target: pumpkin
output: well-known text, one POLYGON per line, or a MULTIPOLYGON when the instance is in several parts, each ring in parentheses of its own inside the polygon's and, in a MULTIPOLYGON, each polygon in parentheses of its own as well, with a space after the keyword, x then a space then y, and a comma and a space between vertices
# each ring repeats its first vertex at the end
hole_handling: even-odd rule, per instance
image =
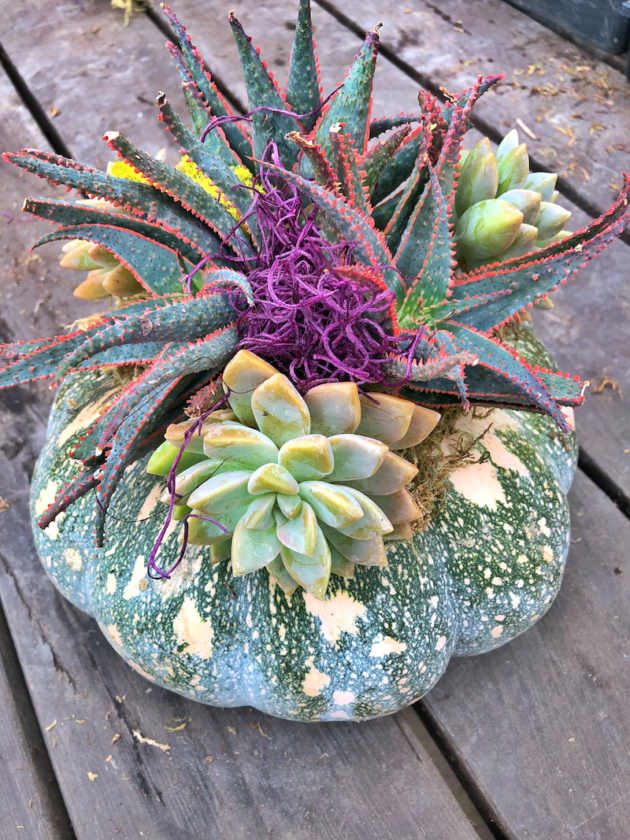
MULTIPOLYGON (((196 701, 221 707, 249 705, 276 716, 301 721, 363 720, 394 712, 420 698, 438 682, 451 657, 492 651, 529 627, 547 611, 559 589, 569 545, 569 517, 566 497, 576 465, 575 434, 562 435, 550 418, 531 413, 496 409, 459 416, 455 435, 441 440, 442 451, 448 457, 463 432, 480 441, 474 447, 480 458, 452 472, 441 511, 414 540, 389 543, 387 568, 357 567, 354 580, 332 576, 326 600, 318 600, 300 588, 288 598, 265 569, 233 579, 228 563, 210 564, 208 547, 189 545, 184 560, 168 580, 150 580, 146 574, 147 560, 164 520, 163 479, 145 472, 148 454, 128 467, 110 507, 105 547, 95 549, 93 490, 43 530, 33 528, 42 564, 60 591, 75 605, 95 617, 111 645, 144 677, 196 701)), ((71 375, 61 386, 51 412, 47 443, 39 458, 32 483, 32 515, 36 521, 75 470, 67 454, 117 391, 109 375, 88 372, 71 375)), ((515 347, 530 363, 554 365, 528 326, 522 324, 515 347)), ((173 521, 161 551, 176 553, 178 523, 173 521)))

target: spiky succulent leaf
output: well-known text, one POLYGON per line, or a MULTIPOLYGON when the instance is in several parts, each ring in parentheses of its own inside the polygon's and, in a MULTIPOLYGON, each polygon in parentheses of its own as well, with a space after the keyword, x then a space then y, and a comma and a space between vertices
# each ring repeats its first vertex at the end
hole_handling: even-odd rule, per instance
POLYGON ((2 156, 5 160, 33 173, 55 185, 61 184, 77 190, 106 200, 133 214, 139 214, 197 248, 201 256, 217 252, 221 244, 217 236, 175 201, 150 185, 110 176, 69 159, 51 153, 25 148, 18 154, 6 153, 2 156))
POLYGON ((418 115, 408 115, 402 114, 395 117, 382 118, 371 121, 369 127, 369 139, 373 139, 390 130, 402 126, 410 125, 414 122, 418 121, 422 118, 418 115))
POLYGON ((411 125, 403 125, 400 129, 396 131, 384 141, 380 141, 371 147, 363 156, 361 162, 361 166, 365 172, 363 180, 365 185, 371 194, 377 182, 379 177, 394 155, 398 150, 405 139, 411 132, 411 125))
POLYGON ((370 208, 363 180, 364 172, 361 168, 360 161, 351 138, 345 132, 345 125, 334 125, 331 130, 329 136, 332 156, 338 181, 342 192, 346 197, 350 205, 361 212, 369 216, 370 208))
POLYGON ((345 76, 343 84, 324 111, 315 128, 315 139, 329 154, 330 146, 329 133, 334 124, 345 123, 345 131, 354 141, 358 153, 363 154, 366 150, 374 73, 379 44, 378 27, 367 33, 364 43, 345 76))
MULTIPOLYGON (((250 110, 263 106, 283 111, 291 110, 272 75, 251 42, 251 37, 247 36, 238 19, 230 11, 229 20, 238 49, 247 90, 250 110)), ((272 141, 276 143, 283 163, 287 168, 291 168, 297 159, 297 150, 294 144, 286 139, 286 135, 292 131, 301 127, 297 120, 289 116, 264 109, 252 115, 254 154, 257 159, 261 158, 268 142, 272 141)))
MULTIPOLYGON (((192 85, 201 97, 207 107, 215 117, 232 116, 232 112, 225 100, 211 79, 196 48, 186 33, 186 29, 177 19, 168 6, 162 7, 173 28, 176 40, 176 45, 166 45, 176 62, 183 81, 192 85)), ((231 147, 238 155, 243 163, 253 171, 252 156, 252 147, 248 138, 237 124, 225 124, 223 129, 231 147)))
MULTIPOLYGON (((285 93, 286 99, 292 110, 298 114, 306 114, 318 108, 322 102, 318 60, 316 56, 315 45, 311 17, 310 0, 300 0, 296 29, 290 59, 287 83, 285 93)), ((304 119, 302 124, 306 133, 311 130, 317 119, 317 113, 304 119)))

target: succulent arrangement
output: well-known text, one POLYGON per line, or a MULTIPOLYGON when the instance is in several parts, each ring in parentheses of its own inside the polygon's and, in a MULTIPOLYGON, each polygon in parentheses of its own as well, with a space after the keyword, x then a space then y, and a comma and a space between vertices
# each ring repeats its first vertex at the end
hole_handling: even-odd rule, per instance
MULTIPOLYGON (((119 523, 137 499, 158 476, 159 532, 141 515, 152 545, 140 558, 148 576, 170 580, 191 551, 247 582, 243 597, 264 612, 256 593, 274 580, 295 612, 298 634, 316 650, 293 593, 302 586, 306 605, 369 591, 369 604, 381 604, 389 589, 373 575, 388 570, 393 603, 413 592, 414 638, 433 639, 414 679, 414 697, 432 685, 456 645, 453 627, 468 635, 467 653, 489 648, 503 632, 493 628, 490 638, 461 583, 467 619, 436 613, 423 637, 428 599, 423 575, 412 585, 438 527, 413 535, 419 505, 406 488, 418 471, 419 445, 439 425, 439 409, 462 407, 448 434, 470 426, 470 447, 480 446, 475 407, 495 409, 497 428, 520 429, 515 443, 526 474, 557 486, 557 511, 562 511, 572 462, 548 442, 547 416, 570 437, 569 409, 583 402, 584 382, 557 371, 531 333, 522 334, 514 347, 500 340, 498 328, 515 323, 623 231, 628 223, 628 176, 618 200, 603 216, 575 233, 563 231, 570 214, 556 205, 555 174, 530 173, 526 148, 511 131, 494 154, 486 139, 464 156, 461 148, 474 105, 501 77, 479 77, 471 88, 441 104, 421 91, 417 113, 370 121, 372 85, 379 41, 378 26, 370 31, 338 90, 322 99, 308 0, 301 0, 286 86, 281 89, 234 14, 229 19, 243 66, 250 111, 243 117, 233 116, 182 25, 166 6, 175 41, 167 45, 180 73, 191 120, 186 125, 161 92, 156 101, 160 119, 183 157, 177 168, 151 156, 114 131, 104 138, 120 159, 105 173, 56 155, 31 149, 5 154, 6 161, 89 197, 75 200, 26 199, 24 210, 58 225, 34 246, 67 239, 62 265, 91 272, 74 294, 90 299, 112 298, 112 307, 68 335, 3 346, 1 353, 11 361, 0 372, 2 388, 48 377, 62 388, 32 492, 39 526, 55 533, 35 538, 57 584, 80 605, 96 611, 107 600, 96 581, 105 580, 116 610, 125 611, 111 563, 133 551, 119 523), (90 598, 55 567, 60 529, 72 543, 63 546, 101 564, 90 598), (90 419, 88 426, 63 425, 59 412, 69 393, 90 419), (124 388, 104 388, 114 367, 138 372, 124 388), (171 550, 175 528, 182 544, 177 557, 171 550), (527 411, 527 420, 513 420, 512 408, 527 411)), ((295 685, 269 703, 235 688, 216 661, 201 699, 225 705, 251 701, 275 713, 314 719, 328 716, 331 706, 295 700, 295 685)), ((183 598, 171 627, 180 655, 212 659, 217 629, 183 598), (198 641, 199 624, 210 634, 207 648, 198 641)), ((542 613, 539 603, 557 570, 540 590, 532 577, 530 603, 512 592, 513 636, 542 613)), ((413 700, 403 688, 393 700, 368 687, 374 700, 352 712, 356 718, 380 714, 413 700)), ((513 512, 496 527, 521 528, 519 491, 503 480, 500 496, 513 512)), ((128 658, 142 658, 135 618, 124 645, 114 617, 110 636, 128 658)), ((195 697, 192 685, 161 672, 159 663, 145 657, 142 672, 195 697)), ((510 601, 497 600, 484 570, 486 595, 473 602, 499 608, 496 621, 504 622, 510 601)), ((204 577, 216 610, 235 611, 204 577)), ((462 559, 468 549, 449 547, 437 556, 462 559)), ((470 510, 460 519, 473 535, 478 527, 470 510)), ((439 526, 449 540, 460 527, 449 520, 439 526)), ((557 543, 561 555, 567 530, 558 518, 557 543)), ((242 653, 252 674, 258 667, 249 655, 252 636, 242 653)), ((495 445, 489 456, 510 471, 495 445)), ((221 632, 243 623, 225 618, 221 632)), ((479 564, 472 540, 469 562, 479 564)))

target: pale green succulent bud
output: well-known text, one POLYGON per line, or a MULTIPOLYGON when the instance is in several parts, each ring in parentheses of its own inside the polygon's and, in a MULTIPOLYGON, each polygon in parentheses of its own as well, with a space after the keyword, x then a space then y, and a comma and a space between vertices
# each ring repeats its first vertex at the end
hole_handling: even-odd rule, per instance
POLYGON ((572 235, 572 231, 562 230, 554 236, 548 239, 537 239, 536 244, 537 248, 542 249, 555 242, 560 241, 572 235))
POLYGON ((457 187, 455 206, 458 216, 462 215, 469 207, 480 201, 494 198, 498 187, 498 168, 488 140, 484 137, 470 152, 462 168, 457 187))
POLYGON ((552 195, 551 200, 550 198, 551 203, 555 203, 559 195, 559 192, 556 190, 554 190, 552 195))
POLYGON ((514 129, 507 133, 499 145, 496 152, 495 156, 498 163, 505 157, 519 146, 519 141, 517 129, 514 129))
POLYGON ((525 184, 525 189, 533 190, 539 193, 542 201, 553 202, 553 195, 559 195, 555 190, 558 175, 555 173, 530 173, 525 184))
POLYGON ((74 240, 63 248, 64 255, 60 262, 61 267, 69 269, 85 271, 92 271, 102 267, 99 263, 95 261, 90 257, 89 252, 93 244, 86 241, 74 240))
POLYGON ((542 310, 550 310, 554 308, 554 304, 548 295, 546 295, 533 304, 534 308, 542 310))
MULTIPOLYGON (((302 398, 288 378, 248 351, 239 351, 226 370, 233 409, 254 421, 252 426, 224 418, 203 421, 201 444, 195 434, 187 444, 198 452, 201 445, 206 459, 191 464, 175 478, 176 518, 187 518, 189 543, 211 547, 210 559, 213 564, 231 558, 235 577, 265 568, 287 593, 300 585, 316 598, 324 598, 331 572, 352 578, 355 564, 387 565, 383 537, 396 531, 396 539, 411 536, 410 522, 421 513, 405 486, 417 473, 417 468, 391 450, 415 446, 431 432, 441 415, 403 399, 380 393, 360 397, 355 383, 319 385, 302 398), (327 433, 308 433, 312 427, 327 433)), ((178 424, 168 428, 166 441, 148 462, 152 472, 163 475, 179 451, 175 443, 184 444, 188 424, 178 424)), ((168 489, 162 500, 170 500, 168 489)))
POLYGON ((458 250, 468 259, 485 259, 501 253, 512 244, 517 235, 523 220, 523 214, 510 204, 500 199, 494 199, 477 203, 468 209, 459 220, 456 229, 456 238, 458 250))
POLYGON ((499 183, 497 193, 497 197, 510 190, 523 188, 525 186, 529 172, 529 159, 526 144, 521 144, 501 158, 498 162, 498 167, 499 183))
POLYGON ((497 261, 503 261, 522 256, 535 250, 538 231, 535 226, 528 224, 522 224, 512 245, 496 257, 497 261))
POLYGON ((505 201, 512 205, 523 214, 523 224, 528 225, 534 225, 539 214, 541 198, 539 193, 528 189, 515 189, 507 192, 501 196, 501 200, 505 201))
POLYGON ((544 240, 553 238, 563 229, 565 224, 571 216, 571 212, 563 208, 549 202, 541 202, 539 214, 535 224, 539 232, 539 238, 544 240))

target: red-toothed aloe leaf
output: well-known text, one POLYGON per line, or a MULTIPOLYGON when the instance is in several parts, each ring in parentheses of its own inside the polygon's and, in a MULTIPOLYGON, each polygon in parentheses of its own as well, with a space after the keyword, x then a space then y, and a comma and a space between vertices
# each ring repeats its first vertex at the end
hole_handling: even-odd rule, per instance
POLYGON ((630 212, 627 201, 630 184, 629 176, 624 176, 624 186, 618 199, 604 215, 562 241, 554 244, 536 254, 532 254, 512 260, 478 274, 465 276, 452 289, 452 299, 444 303, 442 308, 446 311, 451 303, 471 301, 482 298, 486 301, 480 306, 470 308, 457 317, 458 322, 468 324, 485 333, 503 323, 519 310, 536 302, 574 274, 625 230, 630 221, 630 212), (503 296, 492 297, 493 293, 504 291, 503 296))
POLYGON ((483 294, 471 294, 466 297, 456 298, 452 297, 440 304, 423 308, 421 315, 423 323, 431 325, 437 322, 447 321, 452 318, 460 323, 468 323, 467 316, 475 310, 498 301, 511 294, 509 289, 501 289, 496 291, 483 294))
MULTIPOLYGON (((70 352, 84 340, 83 333, 75 333, 71 335, 48 339, 48 345, 42 346, 38 341, 31 352, 21 352, 17 360, 0 370, 0 389, 29 382, 48 378, 55 375, 57 369, 68 352, 70 352)), ((6 352, 6 356, 15 355, 11 352, 6 352)))
MULTIPOLYGON (((467 326, 449 322, 447 328, 452 338, 453 344, 461 350, 468 350, 477 354, 480 366, 489 370, 498 378, 502 378, 509 382, 512 390, 528 400, 530 405, 552 417, 563 431, 569 431, 568 424, 557 403, 542 380, 536 374, 536 369, 520 358, 516 352, 494 339, 485 336, 467 326)), ((472 384, 469 378, 468 386, 471 397, 473 396, 472 384)), ((560 375, 558 379, 565 383, 571 382, 560 375)), ((559 401, 564 402, 560 396, 559 401)))
MULTIPOLYGON (((232 112, 210 77, 197 50, 186 33, 186 28, 181 25, 168 6, 162 7, 174 31, 177 45, 166 45, 170 53, 176 60, 183 81, 192 83, 202 96, 205 103, 214 116, 231 116, 232 112)), ((237 153, 243 163, 253 169, 251 160, 252 152, 251 144, 239 126, 233 123, 224 125, 223 129, 232 149, 237 153)))
POLYGON ((362 158, 361 163, 361 168, 366 172, 363 181, 369 192, 371 194, 377 182, 379 177, 394 155, 398 150, 405 139, 411 132, 411 125, 403 125, 403 127, 396 131, 384 141, 379 141, 370 148, 362 158))
POLYGON ((163 341, 152 341, 133 344, 113 347, 86 359, 77 366, 77 370, 97 370, 116 366, 129 365, 147 365, 152 363, 157 357, 164 347, 163 341))
POLYGON ((380 204, 372 210, 372 217, 377 229, 384 232, 391 220, 396 210, 402 196, 403 190, 400 190, 390 198, 380 204))
MULTIPOLYGON (((203 145, 184 124, 175 112, 163 93, 159 93, 156 102, 160 112, 160 118, 179 146, 182 154, 186 154, 197 166, 205 176, 211 180, 226 197, 241 213, 245 213, 251 205, 252 195, 250 190, 246 189, 232 168, 209 148, 207 141, 203 145)), ((214 133, 209 131, 208 138, 214 133)))
MULTIPOLYGON (((317 61, 311 16, 310 0, 300 0, 297 23, 290 59, 288 76, 285 94, 287 102, 296 114, 306 114, 318 108, 322 101, 318 59, 317 61)), ((302 123, 305 131, 309 133, 317 119, 317 113, 309 117, 305 118, 302 123)))
POLYGON ((352 207, 368 216, 371 209, 366 196, 366 192, 363 181, 364 170, 360 168, 360 162, 352 138, 345 133, 345 128, 344 124, 332 125, 329 135, 331 152, 337 178, 342 192, 352 207))
POLYGON ((121 228, 134 232, 154 241, 180 254, 192 263, 197 263, 201 257, 200 252, 182 239, 177 236, 149 223, 122 214, 108 213, 91 206, 77 203, 53 199, 44 199, 26 198, 22 210, 45 220, 65 226, 91 224, 96 224, 121 228))
POLYGON ((418 130, 420 139, 415 162, 384 233, 388 246, 393 253, 399 248, 401 240, 409 223, 410 218, 418 206, 424 189, 429 177, 428 165, 429 159, 429 150, 431 143, 432 135, 428 127, 423 124, 418 130))
MULTIPOLYGON (((477 99, 504 78, 504 74, 498 74, 478 78, 478 90, 476 85, 466 90, 457 97, 451 97, 451 101, 442 109, 442 117, 446 126, 450 125, 451 120, 456 109, 458 108, 465 108, 471 99, 477 99)), ((467 111, 464 127, 464 132, 473 127, 470 110, 467 111)))
POLYGON ((410 220, 396 255, 396 264, 405 277, 416 277, 411 283, 403 304, 399 308, 399 316, 404 327, 406 319, 411 324, 419 316, 421 300, 427 307, 444 301, 448 287, 453 257, 449 228, 449 206, 453 200, 447 201, 442 192, 437 173, 430 166, 430 180, 417 207, 410 220))
MULTIPOLYGON (((254 301, 253 292, 250 284, 243 273, 228 269, 217 269, 210 271, 204 272, 202 279, 204 291, 226 290, 232 292, 239 290, 243 293, 249 306, 254 306, 254 301)), ((233 303, 238 304, 238 297, 233 303)), ((236 309, 241 308, 236 304, 236 309)))
POLYGON ((62 184, 93 196, 105 199, 131 213, 142 216, 144 220, 154 223, 197 248, 201 256, 218 252, 221 243, 217 236, 168 196, 151 186, 126 179, 113 177, 64 157, 32 149, 26 149, 17 154, 6 153, 2 156, 5 160, 33 173, 55 185, 62 184))
MULTIPOLYGON (((67 239, 73 240, 78 239, 92 242, 101 245, 111 251, 142 285, 145 289, 157 295, 176 292, 182 290, 181 279, 183 272, 177 254, 161 245, 139 234, 117 227, 94 224, 95 225, 78 225, 59 229, 39 239, 32 247, 35 248, 49 242, 67 239)), ((185 271, 189 271, 192 267, 189 263, 185 271)))
POLYGON ((184 384, 181 377, 153 389, 142 401, 131 410, 118 429, 102 469, 96 495, 95 526, 96 546, 103 547, 107 512, 116 488, 122 479, 125 469, 136 459, 139 446, 160 420, 166 407, 181 391, 184 384))
MULTIPOLYGON (((222 204, 194 181, 181 172, 138 149, 118 132, 106 132, 105 138, 110 149, 117 151, 122 158, 150 181, 154 187, 174 199, 189 212, 196 216, 219 233, 222 239, 227 237, 234 229, 235 219, 222 204)), ((230 244, 245 258, 254 256, 251 246, 241 234, 230 238, 230 244)))
POLYGON ((135 406, 140 404, 144 398, 163 383, 184 375, 205 371, 220 371, 232 356, 239 341, 238 332, 234 325, 229 326, 193 343, 184 345, 175 342, 166 346, 154 363, 146 372, 124 391, 110 415, 108 422, 99 442, 101 451, 114 434, 124 419, 135 406))
POLYGON ((390 130, 401 126, 410 125, 414 122, 418 122, 422 117, 418 115, 408 115, 402 114, 395 117, 377 119, 372 121, 369 126, 369 139, 373 139, 390 130))
POLYGON ((401 146, 380 174, 372 192, 371 200, 373 204, 379 203, 402 185, 409 177, 413 171, 417 160, 423 136, 425 130, 423 126, 418 126, 406 137, 401 146))
MULTIPOLYGON (((229 12, 229 20, 238 49, 247 91, 250 110, 262 106, 284 111, 291 110, 267 66, 251 43, 251 37, 247 36, 242 26, 232 12, 229 12)), ((297 160, 297 147, 285 138, 287 134, 302 127, 297 120, 287 115, 268 110, 263 110, 252 114, 254 156, 261 159, 268 142, 274 141, 284 165, 290 169, 297 160)))
POLYGON ((83 472, 77 476, 70 482, 66 483, 64 487, 60 490, 54 500, 40 517, 37 523, 39 528, 43 530, 47 528, 55 519, 91 490, 96 487, 100 479, 101 472, 101 468, 97 467, 83 472))
POLYGON ((337 92, 323 113, 315 128, 315 139, 329 154, 330 145, 329 133, 333 125, 345 122, 345 131, 354 141, 358 153, 362 155, 366 150, 374 74, 379 44, 378 26, 367 33, 363 45, 346 74, 342 86, 337 92))
POLYGON ((387 287, 395 291, 397 296, 401 299, 404 291, 398 274, 393 268, 389 268, 392 264, 392 257, 385 243, 381 233, 375 230, 372 220, 354 209, 340 196, 336 196, 323 188, 295 173, 286 171, 272 163, 262 162, 263 166, 281 176, 285 180, 293 184, 308 198, 312 200, 322 211, 324 215, 335 227, 343 239, 357 242, 352 256, 365 265, 381 270, 387 287))
POLYGON ((234 319, 235 311, 228 294, 206 293, 174 303, 147 310, 135 316, 122 319, 92 335, 66 357, 58 369, 56 378, 60 380, 85 360, 110 348, 123 345, 144 343, 148 341, 165 343, 170 341, 187 342, 193 341, 217 330, 234 319))
POLYGON ((316 183, 321 186, 332 192, 338 192, 336 174, 325 155, 324 150, 318 144, 296 131, 288 133, 287 138, 294 142, 310 163, 313 177, 316 183))
MULTIPOLYGON (((409 370, 410 376, 410 382, 427 382, 439 377, 448 376, 454 369, 458 369, 463 365, 475 365, 477 358, 476 354, 468 351, 462 351, 451 354, 443 354, 424 362, 413 361, 409 370)), ((385 369, 392 378, 402 378, 406 376, 408 361, 405 356, 397 356, 389 361, 385 369)))

